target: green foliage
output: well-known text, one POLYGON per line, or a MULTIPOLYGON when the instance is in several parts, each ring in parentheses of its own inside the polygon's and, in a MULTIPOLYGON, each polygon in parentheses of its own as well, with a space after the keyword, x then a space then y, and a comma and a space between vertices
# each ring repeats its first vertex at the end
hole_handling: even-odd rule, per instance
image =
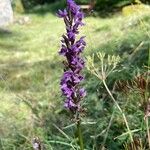
MULTIPOLYGON (((13 3, 14 9, 18 12, 22 12, 22 11, 17 11, 21 9, 22 10, 22 6, 24 10, 25 8, 26 10, 31 9, 38 5, 51 4, 51 3, 60 2, 60 0, 12 0, 12 5, 13 3)), ((65 4, 65 0, 61 0, 64 1, 65 4)))
POLYGON ((128 15, 141 13, 150 11, 148 6, 146 5, 141 4, 138 4, 134 5, 130 5, 123 8, 122 11, 123 15, 128 16, 128 15))
MULTIPOLYGON (((97 0, 96 3, 95 9, 98 11, 107 13, 110 12, 115 12, 122 9, 123 7, 129 5, 133 4, 137 4, 136 0, 97 0)), ((140 1, 147 4, 149 3, 149 0, 143 0, 145 1, 140 1)))
MULTIPOLYGON (((31 10, 30 11, 34 8, 38 6, 48 5, 52 3, 52 4, 55 8, 56 6, 58 7, 54 9, 57 10, 60 8, 63 8, 65 3, 67 2, 64 0, 13 0, 13 5, 18 8, 16 8, 18 12, 22 12, 22 4, 23 6, 26 11, 27 11, 31 10)), ((95 6, 94 10, 107 13, 109 12, 113 12, 114 11, 119 10, 123 7, 127 5, 134 4, 136 4, 135 0, 95 0, 95 6)), ((75 1, 79 4, 90 4, 91 2, 91 0, 77 0, 75 1)), ((149 4, 149 0, 141 0, 142 3, 149 4)), ((45 11, 49 11, 47 10, 45 9, 45 11)))
POLYGON ((89 4, 91 2, 88 0, 77 0, 75 1, 79 4, 89 4))
POLYGON ((99 11, 104 10, 111 10, 116 7, 117 7, 117 4, 120 8, 121 7, 125 5, 130 4, 135 0, 112 0, 114 1, 108 0, 97 0, 97 2, 96 6, 97 10, 101 10, 99 11))
POLYGON ((63 9, 65 7, 65 3, 64 0, 60 0, 62 1, 56 2, 52 5, 47 4, 43 5, 38 5, 33 7, 35 8, 29 9, 26 11, 30 13, 35 13, 41 15, 51 12, 55 14, 57 14, 55 13, 59 10, 57 9, 63 9))

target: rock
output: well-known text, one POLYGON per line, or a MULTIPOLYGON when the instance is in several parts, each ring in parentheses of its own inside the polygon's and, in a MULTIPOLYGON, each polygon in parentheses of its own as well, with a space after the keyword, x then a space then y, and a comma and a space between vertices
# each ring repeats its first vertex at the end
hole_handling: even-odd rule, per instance
POLYGON ((5 26, 12 22, 13 22, 13 13, 11 4, 11 0, 0 0, 0 26, 5 26))

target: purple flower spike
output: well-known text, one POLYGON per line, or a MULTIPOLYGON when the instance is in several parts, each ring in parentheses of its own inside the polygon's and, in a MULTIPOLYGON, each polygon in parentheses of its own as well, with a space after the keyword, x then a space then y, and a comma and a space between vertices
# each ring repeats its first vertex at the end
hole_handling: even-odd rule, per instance
POLYGON ((62 36, 63 39, 61 41, 62 45, 59 54, 64 56, 66 58, 65 65, 64 73, 60 83, 62 93, 66 98, 64 106, 72 112, 75 113, 81 110, 81 106, 80 101, 86 96, 86 92, 84 88, 81 88, 79 84, 84 78, 81 73, 81 71, 84 67, 85 62, 84 61, 82 57, 80 56, 84 49, 86 45, 86 43, 84 40, 85 37, 83 36, 79 39, 77 41, 76 37, 78 33, 79 35, 79 27, 85 25, 82 21, 83 17, 84 19, 84 14, 80 11, 80 7, 73 1, 75 0, 67 0, 67 8, 63 10, 59 10, 57 14, 58 17, 63 18, 64 22, 66 26, 66 32, 67 33, 62 36))

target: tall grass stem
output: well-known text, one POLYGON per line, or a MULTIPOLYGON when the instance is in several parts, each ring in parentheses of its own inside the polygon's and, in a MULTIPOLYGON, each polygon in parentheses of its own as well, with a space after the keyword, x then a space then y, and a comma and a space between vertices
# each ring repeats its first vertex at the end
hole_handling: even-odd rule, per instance
POLYGON ((128 132, 131 142, 133 142, 133 137, 131 131, 129 127, 128 122, 124 113, 119 105, 113 96, 108 87, 104 79, 102 81, 108 93, 114 102, 116 106, 120 112, 121 113, 126 125, 128 132))

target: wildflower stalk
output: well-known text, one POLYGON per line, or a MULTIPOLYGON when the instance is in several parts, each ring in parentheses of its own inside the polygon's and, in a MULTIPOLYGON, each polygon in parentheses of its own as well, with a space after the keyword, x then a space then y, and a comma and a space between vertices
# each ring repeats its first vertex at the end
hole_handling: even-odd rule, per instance
MULTIPOLYGON (((148 139, 147 139, 149 146, 149 150, 150 148, 150 137, 149 122, 149 116, 145 116, 147 117, 144 117, 145 125, 146 125, 147 135, 148 139)), ((148 38, 150 39, 150 33, 147 27, 147 26, 142 19, 139 19, 139 20, 141 24, 142 29, 144 29, 146 33, 148 38)), ((145 95, 144 95, 146 100, 148 100, 147 103, 149 103, 149 95, 150 97, 148 89, 148 84, 146 84, 146 88, 145 95)), ((150 69, 149 71, 150 65, 150 47, 148 50, 148 68, 147 72, 149 73, 150 69)), ((147 77, 147 82, 145 83, 148 83, 149 79, 149 74, 147 77)))
POLYGON ((102 80, 103 83, 108 93, 113 101, 120 112, 121 113, 127 128, 128 132, 128 133, 130 137, 131 142, 133 142, 133 139, 131 131, 129 127, 128 122, 124 113, 121 108, 118 104, 117 102, 110 91, 105 81, 106 80, 102 80))
POLYGON ((105 60, 105 56, 107 56, 103 53, 97 53, 97 57, 100 59, 101 67, 100 69, 95 67, 94 62, 94 55, 91 57, 87 57, 87 69, 99 79, 101 80, 106 90, 110 96, 116 106, 120 112, 122 116, 126 126, 131 142, 133 142, 133 138, 131 130, 130 130, 128 122, 125 115, 123 111, 113 96, 106 83, 106 79, 109 75, 109 74, 113 72, 113 71, 116 67, 118 62, 119 62, 120 58, 118 57, 112 56, 112 57, 108 55, 108 57, 106 61, 105 60))
POLYGON ((76 38, 77 34, 79 34, 79 26, 83 26, 85 24, 81 21, 84 17, 83 13, 80 11, 80 7, 73 1, 75 0, 67 0, 67 8, 63 10, 59 10, 57 14, 58 16, 59 17, 64 19, 64 22, 66 26, 66 32, 67 33, 62 36, 61 44, 62 44, 59 54, 64 56, 65 60, 63 61, 64 67, 64 71, 63 76, 60 83, 61 87, 62 94, 66 99, 64 105, 65 107, 74 118, 73 118, 77 124, 77 129, 80 148, 82 150, 83 150, 83 142, 81 130, 81 120, 80 115, 83 111, 83 109, 81 103, 83 99, 86 95, 86 92, 84 88, 81 88, 80 83, 84 78, 81 72, 84 67, 85 62, 81 56, 81 54, 86 46, 86 42, 84 40, 84 36, 82 36, 78 41, 76 38))

